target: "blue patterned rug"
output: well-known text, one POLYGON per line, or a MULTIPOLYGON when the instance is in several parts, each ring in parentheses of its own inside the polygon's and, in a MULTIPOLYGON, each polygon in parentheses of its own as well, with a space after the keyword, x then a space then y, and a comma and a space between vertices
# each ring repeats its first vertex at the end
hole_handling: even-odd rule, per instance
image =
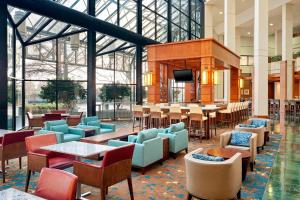
MULTIPOLYGON (((157 164, 151 166, 144 176, 139 173, 140 172, 135 171, 132 173, 135 199, 147 199, 151 200, 172 199, 186 199, 185 180, 185 170, 183 157, 186 153, 182 152, 176 159, 170 158, 169 160, 165 161, 163 165, 157 164)), ((258 154, 254 172, 248 171, 246 179, 243 183, 242 190, 242 199, 262 199, 267 184, 269 179, 274 161, 279 150, 282 135, 271 135, 270 140, 264 150, 258 154)), ((10 167, 7 171, 7 180, 6 184, 0 183, 0 190, 12 187, 22 190, 24 190, 26 171, 26 163, 24 158, 22 170, 18 170, 18 166, 17 161, 10 161, 10 167)), ((121 200, 129 199, 128 187, 126 182, 122 182, 109 188, 107 199, 114 199, 121 200)), ((218 141, 207 143, 209 144, 201 143, 197 140, 190 143, 189 149, 190 151, 201 147, 207 149, 216 147, 218 145, 218 141)), ((82 191, 92 191, 92 194, 86 198, 90 199, 97 199, 99 194, 99 190, 88 186, 84 186, 82 191)), ((31 177, 30 187, 31 191, 34 190, 38 176, 38 173, 37 173, 31 177)), ((72 169, 68 169, 68 171, 72 171, 72 169)))

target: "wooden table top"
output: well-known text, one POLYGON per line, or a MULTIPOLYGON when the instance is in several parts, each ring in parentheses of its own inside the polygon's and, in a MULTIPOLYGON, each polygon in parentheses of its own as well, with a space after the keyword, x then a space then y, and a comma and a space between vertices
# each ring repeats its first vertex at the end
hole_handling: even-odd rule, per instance
POLYGON ((241 150, 232 148, 228 148, 216 147, 218 148, 211 149, 210 148, 207 152, 208 155, 212 156, 216 156, 226 158, 224 159, 229 159, 237 153, 238 153, 238 152, 242 154, 242 158, 247 158, 251 157, 251 155, 249 151, 241 150))
POLYGON ((96 144, 103 143, 107 142, 108 140, 117 139, 121 139, 129 136, 130 135, 135 135, 139 132, 133 132, 128 130, 128 128, 121 128, 116 131, 116 132, 104 134, 102 134, 94 136, 83 138, 80 140, 81 142, 92 143, 96 144))

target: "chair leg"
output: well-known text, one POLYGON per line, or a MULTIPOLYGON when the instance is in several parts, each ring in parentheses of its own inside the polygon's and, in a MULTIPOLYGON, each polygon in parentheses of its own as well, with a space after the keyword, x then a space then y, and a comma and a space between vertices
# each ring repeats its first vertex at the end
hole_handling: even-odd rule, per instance
POLYGON ((105 200, 106 194, 105 195, 106 188, 101 188, 101 200, 105 200))
POLYGON ((189 192, 188 195, 187 199, 190 200, 192 199, 192 196, 189 192))
POLYGON ((20 156, 19 161, 19 169, 22 169, 22 158, 20 156))
POLYGON ((31 170, 27 170, 26 182, 25 187, 25 192, 28 192, 29 183, 31 174, 31 170))
POLYGON ((1 167, 2 171, 3 183, 5 183, 5 160, 3 160, 5 159, 1 160, 1 167))
POLYGON ((131 200, 134 200, 133 189, 132 182, 132 178, 131 177, 127 179, 128 183, 128 184, 130 195, 131 200))

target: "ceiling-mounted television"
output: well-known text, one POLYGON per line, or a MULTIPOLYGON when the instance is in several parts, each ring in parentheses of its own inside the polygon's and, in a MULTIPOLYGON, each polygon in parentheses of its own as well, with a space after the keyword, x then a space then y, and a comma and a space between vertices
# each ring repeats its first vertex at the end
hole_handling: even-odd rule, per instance
POLYGON ((173 70, 173 71, 175 82, 193 82, 193 73, 191 69, 185 69, 183 70, 173 70))

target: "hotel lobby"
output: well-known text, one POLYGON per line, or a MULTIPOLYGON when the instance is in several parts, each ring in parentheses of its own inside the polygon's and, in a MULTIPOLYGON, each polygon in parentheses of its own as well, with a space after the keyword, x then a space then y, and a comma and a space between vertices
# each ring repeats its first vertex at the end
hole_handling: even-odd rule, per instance
POLYGON ((300 156, 300 42, 300 0, 20 0, 1 0, 0 8, 0 200, 65 200, 84 199, 97 200, 112 199, 116 200, 223 199, 262 199, 266 200, 281 199, 295 200, 300 198, 300 156))

